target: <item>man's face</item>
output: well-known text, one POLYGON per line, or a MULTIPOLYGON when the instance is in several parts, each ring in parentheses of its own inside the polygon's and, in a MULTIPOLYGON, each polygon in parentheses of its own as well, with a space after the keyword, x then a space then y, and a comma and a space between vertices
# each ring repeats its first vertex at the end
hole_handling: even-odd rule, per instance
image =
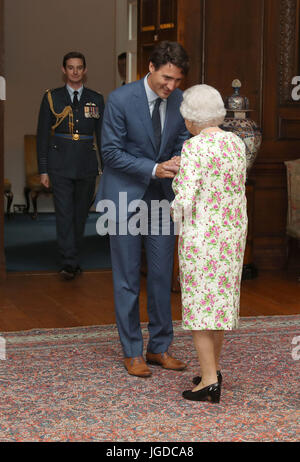
POLYGON ((118 62, 118 70, 121 80, 126 81, 126 58, 124 59, 119 59, 118 62))
POLYGON ((176 66, 170 63, 163 65, 156 71, 152 62, 150 62, 149 67, 150 74, 148 78, 148 83, 150 87, 160 98, 164 99, 168 98, 173 91, 178 88, 180 84, 184 77, 182 70, 176 66))
POLYGON ((84 66, 83 61, 79 58, 70 58, 72 59, 68 59, 66 63, 66 68, 62 67, 62 70, 66 77, 66 83, 70 85, 70 86, 74 85, 77 86, 82 84, 84 77, 85 74, 87 70, 84 66))

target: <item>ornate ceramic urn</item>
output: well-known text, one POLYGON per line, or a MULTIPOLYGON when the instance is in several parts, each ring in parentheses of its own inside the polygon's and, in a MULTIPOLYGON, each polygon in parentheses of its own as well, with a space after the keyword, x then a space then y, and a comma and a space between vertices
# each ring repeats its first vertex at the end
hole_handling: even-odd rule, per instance
MULTIPOLYGON (((227 114, 221 128, 227 131, 231 131, 242 139, 246 147, 247 167, 247 177, 260 148, 262 137, 261 132, 255 122, 249 118, 251 110, 249 108, 249 100, 245 97, 240 95, 241 82, 236 78, 232 83, 234 93, 224 101, 227 114)), ((247 208, 248 216, 248 232, 244 259, 242 279, 251 279, 257 277, 257 270, 253 263, 253 239, 254 195, 255 181, 248 179, 246 183, 247 208)))
POLYGON ((225 99, 225 107, 227 111, 226 117, 221 127, 224 130, 233 132, 243 140, 246 147, 247 165, 247 171, 248 173, 254 162, 261 144, 262 135, 260 130, 255 122, 249 118, 249 113, 253 111, 249 109, 249 99, 240 95, 241 82, 237 79, 232 81, 232 86, 234 90, 233 94, 225 99))

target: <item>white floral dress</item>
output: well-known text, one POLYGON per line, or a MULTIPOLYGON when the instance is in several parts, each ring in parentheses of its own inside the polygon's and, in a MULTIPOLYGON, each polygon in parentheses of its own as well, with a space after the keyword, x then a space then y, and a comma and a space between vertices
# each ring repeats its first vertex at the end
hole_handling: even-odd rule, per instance
POLYGON ((240 295, 240 285, 247 231, 247 215, 245 191, 246 173, 246 157, 244 144, 237 136, 230 132, 217 131, 212 133, 202 133, 185 142, 182 149, 180 169, 172 184, 176 196, 171 206, 172 219, 179 224, 179 260, 183 317, 182 323, 184 329, 197 330, 231 330, 238 326, 240 295))

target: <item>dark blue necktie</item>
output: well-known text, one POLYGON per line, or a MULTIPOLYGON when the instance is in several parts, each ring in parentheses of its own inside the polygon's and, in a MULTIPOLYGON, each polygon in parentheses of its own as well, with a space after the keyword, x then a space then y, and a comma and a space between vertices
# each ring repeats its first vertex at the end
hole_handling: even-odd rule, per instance
POLYGON ((79 104, 78 95, 78 91, 74 91, 73 104, 73 106, 77 107, 79 104))
POLYGON ((156 146, 157 153, 159 152, 161 140, 161 122, 159 108, 162 100, 161 98, 157 98, 155 102, 154 111, 153 109, 152 118, 152 122, 154 135, 156 146))

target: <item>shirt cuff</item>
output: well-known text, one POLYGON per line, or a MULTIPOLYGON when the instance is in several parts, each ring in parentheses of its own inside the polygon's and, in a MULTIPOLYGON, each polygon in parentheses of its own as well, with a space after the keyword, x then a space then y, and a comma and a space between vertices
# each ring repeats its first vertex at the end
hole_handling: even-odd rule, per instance
POLYGON ((152 171, 152 179, 156 179, 156 171, 158 164, 155 164, 155 165, 152 171))

